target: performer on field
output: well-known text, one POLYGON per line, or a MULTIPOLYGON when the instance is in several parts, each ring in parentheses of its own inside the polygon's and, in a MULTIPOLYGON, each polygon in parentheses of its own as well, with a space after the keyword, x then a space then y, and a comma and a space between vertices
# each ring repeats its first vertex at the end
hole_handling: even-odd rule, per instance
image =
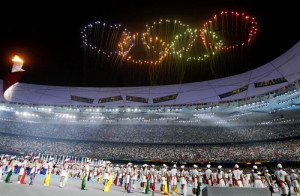
POLYGON ((24 175, 24 170, 22 164, 24 160, 25 162, 25 158, 21 157, 20 157, 18 161, 19 172, 18 173, 17 183, 20 184, 20 180, 21 180, 23 173, 24 175))
POLYGON ((152 165, 150 171, 150 189, 154 188, 153 187, 153 184, 155 187, 154 183, 155 185, 156 172, 155 165, 152 165))
POLYGON ((205 172, 204 176, 205 174, 206 185, 208 186, 212 186, 213 182, 212 184, 213 180, 212 181, 213 176, 211 175, 213 175, 211 169, 210 170, 211 165, 209 163, 207 166, 207 170, 206 168, 205 172))
POLYGON ((7 164, 7 169, 8 173, 6 178, 5 181, 7 183, 12 183, 10 179, 14 171, 14 165, 16 157, 14 156, 12 156, 10 160, 7 164))
POLYGON ((194 195, 196 195, 197 191, 198 183, 199 173, 197 169, 198 167, 197 165, 193 165, 193 169, 191 173, 192 179, 192 184, 193 182, 192 187, 193 196, 194 195))
POLYGON ((186 173, 184 165, 181 166, 180 177, 181 191, 181 195, 186 195, 186 191, 187 187, 186 188, 187 184, 186 177, 186 173))
POLYGON ((161 185, 162 195, 164 192, 166 183, 168 179, 167 178, 168 174, 167 173, 167 165, 163 164, 163 168, 161 170, 161 185))
POLYGON ((198 177, 199 183, 200 188, 201 187, 203 183, 203 173, 201 169, 199 168, 198 172, 199 178, 198 177))
POLYGON ((144 171, 146 167, 146 164, 144 164, 143 166, 142 164, 142 167, 139 171, 140 180, 139 178, 140 181, 140 186, 143 193, 144 191, 144 183, 147 182, 146 177, 145 175, 144 177, 144 171))
POLYGON ((44 186, 49 186, 50 182, 51 174, 53 169, 54 163, 54 158, 50 157, 49 159, 49 163, 47 165, 48 169, 47 167, 47 171, 44 181, 44 186))
MULTIPOLYGON (((129 184, 131 179, 132 173, 132 163, 128 163, 126 170, 125 174, 126 172, 125 179, 125 192, 128 192, 129 184)), ((129 191, 130 193, 130 190, 129 191)))
POLYGON ((142 180, 143 184, 142 191, 144 193, 146 193, 147 179, 148 181, 149 173, 148 166, 149 165, 145 164, 143 166, 142 176, 142 180))
POLYGON ((228 170, 228 183, 229 187, 233 187, 233 175, 231 170, 228 170))
POLYGON ((108 182, 110 178, 110 175, 112 171, 112 169, 110 165, 111 163, 112 162, 108 161, 107 160, 104 172, 104 187, 107 186, 108 186, 108 182))
POLYGON ((283 169, 281 164, 278 164, 277 166, 278 170, 276 171, 275 171, 274 175, 276 180, 276 182, 278 186, 279 191, 281 194, 281 196, 287 196, 289 193, 289 187, 287 174, 283 169))
POLYGON ((86 162, 86 163, 83 169, 83 175, 84 175, 82 180, 81 189, 82 190, 87 190, 86 187, 86 183, 87 183, 90 170, 90 164, 89 166, 90 162, 89 158, 86 162))
POLYGON ((32 169, 30 171, 30 181, 29 185, 33 185, 34 180, 39 168, 39 157, 37 156, 38 157, 34 157, 34 161, 31 165, 32 169))
POLYGON ((5 173, 8 171, 9 163, 8 165, 9 161, 9 155, 5 155, 4 159, 2 161, 3 172, 5 173))
POLYGON ((123 177, 124 179, 123 173, 125 173, 125 170, 124 165, 121 165, 119 172, 118 178, 119 180, 119 186, 122 186, 123 182, 123 177))
POLYGON ((265 170, 265 174, 264 174, 269 190, 273 193, 274 193, 274 189, 272 177, 269 173, 268 170, 265 170))
POLYGON ((291 179, 291 183, 294 189, 294 191, 297 195, 298 191, 298 176, 292 168, 290 176, 291 179))
POLYGON ((138 171, 139 173, 137 165, 134 165, 133 170, 132 174, 133 172, 132 181, 133 181, 132 188, 135 189, 137 188, 136 183, 138 179, 138 171))
POLYGON ((62 170, 60 174, 61 178, 60 180, 60 184, 59 187, 62 188, 65 186, 66 181, 68 177, 69 163, 69 159, 65 159, 62 170))
POLYGON ((220 165, 218 166, 217 175, 217 183, 219 187, 225 187, 225 179, 224 181, 225 177, 224 172, 223 173, 222 166, 220 165))
POLYGON ((25 156, 24 160, 22 161, 20 170, 18 178, 18 182, 16 183, 27 184, 24 182, 27 172, 27 165, 29 161, 29 156, 25 156))
POLYGON ((260 173, 258 172, 258 168, 255 164, 253 167, 254 171, 251 177, 251 182, 253 182, 253 187, 256 188, 264 188, 261 177, 260 173))
POLYGON ((116 166, 114 168, 114 183, 116 187, 117 185, 120 171, 120 168, 118 164, 116 164, 116 166))
POLYGON ((171 188, 172 194, 175 194, 175 190, 177 185, 177 177, 178 179, 177 172, 178 172, 176 167, 178 167, 174 164, 172 169, 171 170, 171 188))
POLYGON ((232 178, 233 176, 233 181, 235 186, 239 187, 243 187, 243 175, 241 170, 239 170, 239 166, 237 163, 234 168, 233 174, 232 178))

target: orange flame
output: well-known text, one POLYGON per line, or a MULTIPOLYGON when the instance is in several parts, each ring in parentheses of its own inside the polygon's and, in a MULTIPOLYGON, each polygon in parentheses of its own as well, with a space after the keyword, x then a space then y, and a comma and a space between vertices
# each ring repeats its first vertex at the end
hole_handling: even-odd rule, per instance
POLYGON ((13 59, 11 60, 14 62, 22 62, 24 61, 20 58, 18 57, 20 56, 15 55, 13 59))

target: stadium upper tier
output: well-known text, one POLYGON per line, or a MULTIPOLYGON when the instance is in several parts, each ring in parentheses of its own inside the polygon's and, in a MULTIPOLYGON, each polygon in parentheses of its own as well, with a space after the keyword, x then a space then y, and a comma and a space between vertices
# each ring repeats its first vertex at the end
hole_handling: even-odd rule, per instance
MULTIPOLYGON (((0 100, 5 101, 34 104, 69 105, 116 106, 139 106, 168 105, 176 105, 202 103, 215 102, 221 102, 231 100, 243 99, 284 87, 300 78, 300 41, 284 54, 270 62, 256 69, 237 75, 229 77, 201 82, 171 85, 157 86, 110 88, 73 87, 53 86, 17 83, 12 86, 5 94, 5 99, 1 95, 0 100)), ((0 79, 0 89, 3 93, 3 81, 0 79)))

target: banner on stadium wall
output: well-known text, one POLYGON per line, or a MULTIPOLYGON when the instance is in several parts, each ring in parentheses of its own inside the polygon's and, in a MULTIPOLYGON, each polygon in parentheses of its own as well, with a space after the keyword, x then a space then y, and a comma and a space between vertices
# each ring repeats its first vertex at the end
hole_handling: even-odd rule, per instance
POLYGON ((103 103, 112 102, 123 100, 122 96, 112 96, 114 97, 100 98, 98 101, 99 104, 103 103))
POLYGON ((162 97, 153 98, 153 103, 158 103, 167 101, 171 100, 175 100, 177 98, 178 94, 172 94, 174 95, 170 95, 162 97))
POLYGON ((92 104, 94 100, 94 99, 82 97, 71 95, 71 99, 72 101, 76 101, 81 102, 88 103, 92 104))
POLYGON ((279 78, 278 78, 270 80, 263 81, 255 83, 254 82, 255 88, 263 87, 268 86, 269 86, 282 83, 287 82, 287 80, 283 77, 279 78))
POLYGON ((128 101, 137 102, 144 103, 148 103, 148 98, 137 97, 131 96, 126 96, 126 100, 128 101))
POLYGON ((223 94, 220 94, 219 96, 221 99, 227 97, 240 93, 247 90, 248 89, 248 85, 242 87, 231 91, 223 94))

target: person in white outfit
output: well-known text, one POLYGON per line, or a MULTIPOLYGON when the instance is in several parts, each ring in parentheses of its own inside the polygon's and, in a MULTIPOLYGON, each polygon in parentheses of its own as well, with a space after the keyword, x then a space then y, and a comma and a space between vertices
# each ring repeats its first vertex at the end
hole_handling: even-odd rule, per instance
POLYGON ((278 186, 279 191, 281 194, 281 196, 287 196, 289 192, 289 187, 287 174, 283 169, 281 164, 279 163, 277 166, 278 170, 276 171, 275 171, 274 175, 276 180, 276 182, 278 186))
POLYGON ((150 171, 150 189, 152 189, 154 182, 155 184, 156 172, 155 165, 152 165, 150 171))
POLYGON ((233 172, 233 177, 232 175, 233 179, 234 185, 238 187, 243 187, 243 175, 241 170, 239 170, 239 166, 240 165, 236 164, 233 172))
POLYGON ((181 166, 180 177, 181 191, 181 195, 186 195, 186 187, 187 189, 186 184, 187 184, 186 177, 186 173, 184 165, 181 166))
POLYGON ((229 187, 233 187, 233 175, 231 170, 228 170, 228 183, 229 187))
POLYGON ((144 167, 143 171, 143 179, 142 180, 143 184, 142 191, 144 194, 146 192, 147 180, 149 176, 149 172, 148 165, 146 164, 142 166, 144 167))
POLYGON ((195 194, 196 196, 198 183, 199 173, 197 169, 198 167, 197 165, 193 165, 193 169, 191 173, 192 179, 192 184, 193 182, 192 186, 192 190, 194 196, 195 194))
POLYGON ((297 195, 298 191, 298 176, 292 168, 290 176, 292 185, 294 189, 294 191, 297 195))
POLYGON ((20 158, 19 165, 20 166, 19 175, 17 181, 18 179, 17 183, 20 184, 21 179, 25 171, 26 167, 26 161, 27 163, 26 157, 28 160, 28 156, 26 156, 23 161, 23 158, 20 158))
POLYGON ((175 190, 177 185, 177 171, 176 167, 178 167, 174 164, 172 169, 171 170, 171 190, 173 194, 175 194, 175 190))
POLYGON ((135 182, 137 181, 138 177, 138 169, 137 165, 134 165, 133 169, 133 173, 132 180, 133 181, 132 186, 133 189, 136 189, 137 187, 135 182))
POLYGON ((255 164, 253 167, 254 171, 251 176, 251 182, 253 183, 253 187, 256 188, 264 188, 264 185, 263 185, 261 177, 260 172, 258 172, 258 168, 255 164))
POLYGON ((268 187, 271 192, 274 193, 274 190, 272 177, 269 173, 268 170, 265 170, 265 174, 264 174, 267 184, 268 187))
POLYGON ((164 193, 165 187, 166 182, 168 174, 167 173, 167 165, 163 164, 163 168, 161 170, 161 189, 162 193, 164 193))
MULTIPOLYGON (((4 159, 2 160, 2 164, 3 172, 1 172, 5 174, 8 170, 9 165, 8 167, 9 159, 9 155, 5 155, 4 159)), ((0 179, 1 181, 1 177, 0 179)))
POLYGON ((224 172, 222 170, 222 166, 220 165, 218 166, 217 177, 217 183, 219 187, 225 187, 225 181, 224 178, 225 180, 224 172))
POLYGON ((127 192, 129 183, 131 179, 132 173, 132 163, 128 163, 126 170, 125 174, 126 172, 125 179, 125 192, 127 192))
POLYGON ((104 172, 104 185, 105 187, 108 183, 110 176, 110 175, 112 171, 112 169, 110 165, 110 163, 112 162, 108 161, 107 160, 104 172))
POLYGON ((199 178, 198 177, 198 182, 201 188, 203 181, 203 173, 201 169, 199 168, 198 172, 199 178))
POLYGON ((142 167, 139 171, 139 175, 140 177, 139 182, 140 180, 140 186, 141 190, 143 190, 144 184, 144 174, 143 176, 144 172, 143 172, 146 166, 144 165, 146 164, 142 165, 142 167))
POLYGON ((118 177, 119 181, 119 186, 122 186, 123 182, 123 177, 124 179, 123 173, 125 173, 124 170, 125 170, 124 165, 121 165, 120 168, 118 177))
POLYGON ((205 171, 205 175, 204 173, 205 177, 206 182, 205 182, 207 186, 212 186, 212 180, 213 176, 212 178, 212 172, 210 168, 212 166, 209 164, 208 163, 207 168, 205 171))
POLYGON ((30 176, 31 181, 30 181, 29 185, 33 185, 33 182, 35 178, 35 176, 38 172, 39 168, 39 156, 35 157, 34 156, 34 161, 32 165, 31 164, 32 168, 30 172, 31 178, 30 176))
POLYGON ((59 187, 62 188, 65 186, 66 180, 68 177, 69 161, 69 159, 65 159, 62 170, 60 174, 61 178, 60 181, 60 183, 59 187))

